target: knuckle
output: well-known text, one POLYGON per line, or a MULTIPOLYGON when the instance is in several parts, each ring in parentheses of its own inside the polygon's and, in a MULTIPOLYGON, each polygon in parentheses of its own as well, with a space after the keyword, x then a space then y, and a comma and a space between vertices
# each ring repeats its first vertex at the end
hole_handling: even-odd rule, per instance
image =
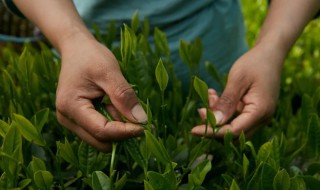
POLYGON ((234 100, 228 96, 224 95, 220 97, 220 103, 228 106, 233 106, 234 104, 234 100))
POLYGON ((110 141, 114 140, 113 136, 116 134, 118 127, 119 129, 118 122, 110 121, 106 121, 106 123, 102 126, 98 126, 92 127, 95 129, 92 134, 94 138, 101 142, 110 141))
POLYGON ((95 136, 93 137, 99 141, 104 141, 108 140, 108 136, 103 130, 103 128, 99 127, 98 126, 92 135, 95 136))
POLYGON ((68 99, 63 96, 62 96, 58 94, 57 95, 55 105, 56 105, 56 109, 59 113, 64 114, 68 111, 67 110, 68 99))
POLYGON ((216 107, 220 110, 224 112, 223 113, 228 115, 232 115, 236 109, 236 105, 234 99, 229 96, 223 95, 219 98, 218 103, 216 107))
POLYGON ((135 93, 133 89, 129 86, 123 86, 125 85, 117 87, 113 93, 115 97, 119 99, 120 100, 125 100, 130 98, 136 95, 135 94, 135 93))

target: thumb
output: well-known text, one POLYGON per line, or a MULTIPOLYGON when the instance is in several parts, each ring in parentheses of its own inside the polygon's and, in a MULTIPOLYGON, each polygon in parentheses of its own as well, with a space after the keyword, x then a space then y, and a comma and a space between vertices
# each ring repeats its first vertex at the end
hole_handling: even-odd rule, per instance
POLYGON ((221 96, 218 100, 214 107, 213 112, 215 116, 217 125, 221 125, 226 123, 233 115, 235 113, 244 93, 245 90, 244 90, 243 86, 239 85, 235 85, 235 83, 229 82, 226 87, 221 96))
POLYGON ((143 123, 147 121, 147 116, 144 110, 140 104, 136 95, 134 91, 120 72, 113 72, 112 76, 109 76, 107 81, 105 82, 104 83, 103 87, 102 87, 109 97, 114 107, 124 116, 128 119, 133 122, 139 123, 143 123))

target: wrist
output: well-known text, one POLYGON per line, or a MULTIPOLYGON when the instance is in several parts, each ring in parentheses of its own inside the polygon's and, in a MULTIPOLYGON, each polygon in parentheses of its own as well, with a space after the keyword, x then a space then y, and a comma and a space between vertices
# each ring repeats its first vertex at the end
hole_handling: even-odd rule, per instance
POLYGON ((270 42, 266 42, 260 41, 261 42, 257 43, 256 44, 252 49, 260 55, 261 55, 273 69, 276 73, 276 70, 280 74, 282 70, 283 65, 288 51, 281 47, 281 45, 270 42))
POLYGON ((63 54, 63 52, 67 52, 71 50, 68 48, 73 48, 81 46, 85 46, 85 44, 89 42, 96 41, 92 34, 86 28, 82 29, 74 27, 73 27, 66 32, 60 37, 59 36, 55 42, 55 46, 60 54, 63 54))
POLYGON ((293 42, 288 42, 285 37, 279 34, 274 34, 268 33, 270 34, 260 36, 257 40, 255 44, 255 47, 257 47, 261 48, 270 53, 276 55, 278 59, 282 59, 284 60, 291 48, 293 42))

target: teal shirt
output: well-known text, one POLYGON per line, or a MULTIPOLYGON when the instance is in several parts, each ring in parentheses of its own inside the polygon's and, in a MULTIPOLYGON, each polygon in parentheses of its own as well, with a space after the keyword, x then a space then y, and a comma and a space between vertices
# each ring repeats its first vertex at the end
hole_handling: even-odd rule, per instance
MULTIPOLYGON (((74 0, 77 10, 89 29, 93 23, 97 24, 103 32, 110 21, 116 21, 118 28, 125 22, 129 22, 137 9, 142 21, 144 17, 147 17, 152 28, 157 26, 166 33, 171 51, 171 57, 175 65, 175 70, 176 74, 183 82, 184 86, 188 85, 188 81, 189 73, 188 68, 182 61, 179 56, 178 48, 180 39, 191 41, 199 37, 203 45, 203 61, 210 61, 217 69, 221 75, 227 73, 236 59, 248 49, 245 39, 245 30, 243 18, 241 10, 240 0, 144 0, 74 0)), ((202 63, 196 71, 197 76, 204 80, 211 87, 217 88, 217 83, 210 77, 202 63)), ((12 0, 3 0, 11 10, 15 11, 12 0)))
MULTIPOLYGON (((188 85, 188 68, 182 61, 179 56, 178 50, 180 38, 190 42, 199 36, 203 45, 203 61, 208 60, 215 66, 221 75, 228 72, 235 60, 247 50, 247 45, 245 39, 245 30, 240 1, 238 0, 143 0, 93 0, 89 1, 81 0, 74 0, 79 13, 89 28, 94 23, 101 27, 102 31, 107 26, 108 21, 116 21, 120 27, 124 21, 128 23, 137 9, 141 20, 146 16, 150 22, 151 28, 156 26, 166 33, 172 55, 172 59, 175 64, 175 72, 180 79, 184 82, 184 85, 188 85)), ((197 75, 202 79, 206 81, 209 86, 217 88, 217 83, 208 74, 203 64, 196 71, 197 75)))

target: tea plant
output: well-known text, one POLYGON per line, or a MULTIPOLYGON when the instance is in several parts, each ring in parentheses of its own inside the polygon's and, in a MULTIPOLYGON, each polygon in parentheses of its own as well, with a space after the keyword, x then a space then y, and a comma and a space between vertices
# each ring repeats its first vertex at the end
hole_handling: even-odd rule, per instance
MULTIPOLYGON (((144 134, 140 137, 112 143, 112 152, 108 153, 99 152, 60 126, 56 120, 55 111, 55 94, 60 68, 60 59, 45 44, 40 44, 40 49, 26 44, 23 52, 19 54, 9 46, 3 50, 3 55, 0 59, 0 85, 1 89, 0 100, 0 189, 149 189, 233 189, 316 189, 320 184, 320 132, 319 109, 320 95, 318 66, 311 67, 311 62, 319 62, 319 49, 307 34, 320 32, 319 22, 315 21, 306 30, 289 55, 284 70, 278 107, 272 121, 258 132, 253 138, 247 139, 243 133, 236 139, 228 132, 223 139, 213 139, 194 137, 189 132, 194 125, 202 123, 217 129, 212 111, 208 109, 207 85, 193 73, 194 68, 201 63, 201 41, 197 39, 191 42, 181 40, 179 53, 182 61, 190 68, 189 86, 186 90, 182 88, 181 82, 175 75, 166 36, 159 28, 151 29, 146 18, 141 24, 136 13, 131 22, 124 25, 120 32, 120 45, 115 44, 117 33, 114 23, 110 23, 106 35, 95 27, 95 36, 102 43, 109 47, 117 58, 123 74, 134 89, 147 113, 147 122, 141 125, 145 128, 144 134), (208 118, 202 122, 196 111, 197 107, 206 107, 208 118), (152 44, 149 37, 153 33, 152 44)), ((106 112, 104 105, 110 103, 107 96, 94 100, 95 107, 110 120, 114 119, 106 112)), ((219 83, 223 87, 224 83, 213 67, 207 64, 208 71, 219 83)), ((257 28, 248 27, 248 36, 256 34, 257 28)))

